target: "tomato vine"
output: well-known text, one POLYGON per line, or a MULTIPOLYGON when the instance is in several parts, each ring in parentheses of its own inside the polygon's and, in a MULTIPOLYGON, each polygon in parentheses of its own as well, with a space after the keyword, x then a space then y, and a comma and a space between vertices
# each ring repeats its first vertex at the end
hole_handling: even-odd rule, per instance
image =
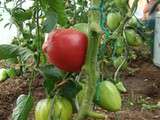
MULTIPOLYGON (((13 113, 14 119, 17 112, 18 116, 16 120, 21 120, 22 111, 26 111, 27 114, 24 116, 23 120, 28 116, 29 110, 24 106, 30 105, 30 110, 32 107, 32 83, 39 76, 43 75, 43 85, 47 98, 41 101, 43 105, 41 109, 38 109, 41 102, 37 104, 36 119, 39 114, 51 119, 54 115, 51 114, 59 114, 51 104, 56 99, 61 104, 65 106, 62 101, 65 101, 71 109, 73 108, 76 113, 75 120, 83 120, 89 118, 102 119, 106 119, 108 115, 94 111, 94 104, 99 105, 106 110, 115 111, 115 112, 119 110, 121 106, 121 98, 118 92, 125 92, 126 90, 120 78, 120 71, 127 69, 129 59, 133 59, 129 55, 134 51, 134 47, 142 44, 142 37, 136 30, 138 21, 133 28, 130 21, 133 17, 139 0, 134 0, 132 7, 130 8, 126 0, 122 2, 118 0, 89 0, 91 1, 83 0, 74 1, 70 0, 35 0, 32 6, 28 9, 23 8, 22 5, 24 1, 18 0, 16 5, 13 9, 5 8, 11 16, 14 24, 16 25, 19 30, 19 34, 13 41, 11 45, 0 45, 0 53, 1 51, 0 59, 18 58, 21 70, 23 74, 28 73, 32 76, 29 79, 29 91, 28 96, 23 96, 21 101, 24 105, 18 103, 15 110, 19 110, 13 113), (118 101, 117 103, 113 100, 109 104, 107 98, 112 99, 115 97, 118 101), (101 92, 105 89, 109 91, 104 91, 106 93, 111 95, 107 96, 101 92), (45 42, 45 34, 49 34, 45 42), (78 109, 76 101, 79 101, 79 108, 78 109), (78 96, 81 91, 84 96, 78 96), (102 98, 105 102, 98 100, 102 98), (82 100, 76 100, 77 99, 82 98, 82 100), (136 43, 137 40, 140 43, 136 43)), ((72 114, 72 110, 69 113, 69 117, 60 116, 60 120, 69 120, 72 114)), ((63 115, 67 114, 64 106, 61 111, 63 115)), ((57 105, 57 110, 60 111, 60 106, 57 105)), ((145 30, 140 25, 139 29, 145 30)))

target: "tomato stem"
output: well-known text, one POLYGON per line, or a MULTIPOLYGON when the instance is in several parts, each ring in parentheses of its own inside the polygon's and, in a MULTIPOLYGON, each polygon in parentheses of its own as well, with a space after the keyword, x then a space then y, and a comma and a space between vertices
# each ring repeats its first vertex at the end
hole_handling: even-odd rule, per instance
MULTIPOLYGON (((86 74, 87 81, 86 84, 85 94, 83 98, 82 104, 81 106, 76 120, 83 120, 88 117, 97 118, 105 119, 105 115, 100 114, 95 112, 92 112, 93 106, 92 107, 93 100, 96 90, 96 83, 99 76, 98 72, 97 71, 97 61, 98 45, 100 38, 100 33, 99 35, 100 30, 99 21, 100 16, 99 11, 91 10, 89 12, 89 20, 88 18, 89 24, 89 34, 88 47, 85 64, 84 67, 84 71, 86 74)), ((91 0, 91 6, 97 7, 98 9, 100 0, 91 0)))
POLYGON ((105 120, 109 117, 106 115, 106 116, 102 114, 91 111, 92 112, 88 112, 88 116, 94 118, 101 119, 105 119, 105 120))
MULTIPOLYGON (((125 27, 125 26, 130 19, 134 14, 135 10, 136 11, 138 3, 139 0, 134 0, 133 4, 130 11, 128 13, 125 17, 121 22, 119 26, 114 33, 113 32, 111 39, 112 37, 112 39, 117 37, 119 33, 120 34, 122 30, 124 33, 125 27)), ((127 52, 128 46, 126 40, 124 40, 124 42, 126 46, 126 51, 125 49, 126 53, 125 58, 123 61, 119 66, 116 71, 114 75, 114 81, 116 81, 117 77, 118 74, 121 68, 127 59, 128 51, 127 52)))

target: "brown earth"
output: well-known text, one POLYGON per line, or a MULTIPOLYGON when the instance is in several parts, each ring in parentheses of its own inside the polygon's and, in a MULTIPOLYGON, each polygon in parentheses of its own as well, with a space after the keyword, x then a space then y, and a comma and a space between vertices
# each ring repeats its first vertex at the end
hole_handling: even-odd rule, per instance
MULTIPOLYGON (((128 92, 124 94, 123 95, 123 106, 122 110, 115 115, 115 113, 105 113, 108 114, 108 120, 160 120, 160 109, 153 109, 149 110, 143 109, 142 104, 156 104, 159 100, 160 102, 160 68, 158 68, 149 63, 143 62, 136 64, 137 65, 133 67, 139 67, 140 69, 133 75, 132 76, 127 74, 124 75, 125 80, 124 81, 126 88, 127 86, 128 92), (117 116, 119 117, 114 117, 117 116)), ((9 120, 17 98, 20 94, 27 94, 28 88, 27 81, 27 77, 23 76, 25 77, 18 77, 14 79, 9 79, 2 83, 0 83, 0 120, 9 120)), ((40 99, 44 98, 44 92, 42 86, 42 78, 38 78, 34 83, 33 89, 34 91, 34 100, 37 101, 40 99)), ((31 116, 29 120, 34 120, 31 116)))

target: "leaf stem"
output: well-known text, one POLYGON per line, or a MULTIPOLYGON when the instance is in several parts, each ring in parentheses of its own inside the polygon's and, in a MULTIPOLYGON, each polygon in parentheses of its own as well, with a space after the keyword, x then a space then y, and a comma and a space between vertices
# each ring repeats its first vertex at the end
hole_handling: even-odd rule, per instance
POLYGON ((36 45, 37 49, 36 62, 36 67, 39 67, 40 60, 41 52, 41 46, 42 42, 41 44, 40 30, 39 19, 39 3, 37 0, 36 5, 36 18, 35 16, 36 20, 36 26, 37 40, 36 44, 37 43, 36 45))
POLYGON ((33 93, 32 92, 32 84, 36 77, 35 73, 37 72, 34 70, 33 71, 31 77, 29 81, 29 94, 33 93))

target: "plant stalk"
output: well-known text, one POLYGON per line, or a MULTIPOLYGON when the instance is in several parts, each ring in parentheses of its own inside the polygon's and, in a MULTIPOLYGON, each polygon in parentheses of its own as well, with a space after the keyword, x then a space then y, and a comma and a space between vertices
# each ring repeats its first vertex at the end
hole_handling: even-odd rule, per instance
MULTIPOLYGON (((105 116, 102 114, 97 113, 92 111, 93 110, 93 106, 92 105, 94 97, 96 90, 96 84, 99 74, 98 76, 97 67, 97 61, 98 45, 100 37, 100 33, 99 35, 100 29, 99 22, 100 16, 99 11, 91 10, 89 12, 89 19, 88 17, 89 25, 89 31, 88 47, 85 64, 83 68, 83 69, 86 74, 87 80, 86 85, 85 94, 83 98, 82 104, 78 113, 76 120, 83 120, 88 117, 90 117, 100 119, 105 119, 105 116)), ((95 6, 98 8, 99 6, 99 0, 91 0, 91 6, 95 6)))

